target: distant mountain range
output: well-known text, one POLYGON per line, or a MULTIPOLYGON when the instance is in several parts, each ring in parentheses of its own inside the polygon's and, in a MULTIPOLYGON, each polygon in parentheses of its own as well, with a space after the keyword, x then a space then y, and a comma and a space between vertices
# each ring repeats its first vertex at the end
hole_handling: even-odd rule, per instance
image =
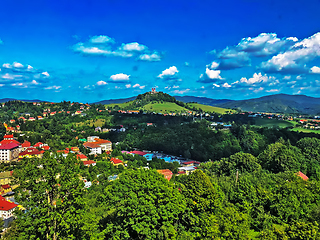
POLYGON ((320 98, 316 98, 303 95, 296 95, 278 94, 274 94, 276 95, 271 95, 258 98, 228 102, 216 105, 223 108, 239 109, 243 111, 261 112, 280 113, 294 113, 316 115, 320 115, 320 98))
POLYGON ((181 101, 185 103, 194 102, 201 104, 212 106, 217 106, 219 104, 223 104, 229 102, 233 102, 233 100, 227 99, 213 99, 204 97, 186 96, 173 96, 179 101, 181 101))
POLYGON ((117 99, 103 100, 98 102, 94 102, 94 104, 105 104, 103 105, 108 104, 119 103, 123 103, 135 100, 136 98, 136 96, 128 98, 117 99))
POLYGON ((16 101, 31 102, 46 102, 48 101, 37 100, 39 99, 31 100, 24 100, 9 98, 2 98, 4 99, 0 99, 0 103, 2 103, 10 101, 16 101))
MULTIPOLYGON (((186 103, 191 102, 195 102, 206 105, 232 109, 238 109, 244 111, 260 112, 281 113, 292 113, 301 114, 320 115, 320 98, 316 98, 303 95, 276 94, 257 98, 242 100, 218 99, 213 99, 204 97, 186 96, 174 96, 176 100, 181 101, 186 103)), ((136 96, 133 97, 118 99, 102 100, 104 101, 95 102, 95 104, 102 104, 123 103, 135 100, 136 96)), ((3 98, 5 99, 0 99, 0 103, 9 101, 18 100, 19 99, 7 98, 3 98)), ((36 99, 34 100, 20 100, 18 101, 33 102, 46 102, 41 100, 36 99)))

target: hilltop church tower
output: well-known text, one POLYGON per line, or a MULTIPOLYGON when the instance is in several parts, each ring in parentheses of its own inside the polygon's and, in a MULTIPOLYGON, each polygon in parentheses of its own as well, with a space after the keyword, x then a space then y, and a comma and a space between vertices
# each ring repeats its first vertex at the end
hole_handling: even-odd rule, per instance
POLYGON ((156 88, 152 88, 151 94, 153 94, 157 93, 156 90, 156 88))

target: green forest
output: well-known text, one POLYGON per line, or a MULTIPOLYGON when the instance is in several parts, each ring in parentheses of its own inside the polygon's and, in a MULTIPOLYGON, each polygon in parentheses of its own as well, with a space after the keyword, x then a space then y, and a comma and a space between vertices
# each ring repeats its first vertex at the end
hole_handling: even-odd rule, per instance
MULTIPOLYGON (((1 164, 2 170, 14 170, 14 182, 20 186, 16 189, 15 200, 24 207, 24 211, 16 210, 16 218, 3 235, 3 239, 320 239, 319 227, 320 221, 320 142, 318 134, 311 133, 293 132, 286 128, 253 126, 247 114, 237 114, 213 115, 211 119, 196 119, 186 116, 167 116, 152 114, 121 114, 116 111, 107 111, 103 105, 92 105, 85 111, 85 115, 70 115, 66 111, 77 111, 81 105, 63 102, 49 107, 61 113, 34 121, 24 121, 18 118, 27 112, 36 116, 41 114, 48 104, 37 106, 28 103, 10 102, 0 109, 0 121, 7 122, 11 119, 15 119, 23 134, 15 132, 14 136, 21 142, 28 140, 33 144, 39 141, 47 143, 51 148, 51 152, 46 152, 42 158, 24 159, 17 163, 1 164), (94 135, 113 142, 113 151, 109 155, 104 153, 95 157, 90 154, 89 159, 94 159, 98 165, 87 167, 78 161, 75 154, 69 154, 66 158, 55 151, 77 145, 82 152, 87 153, 79 140, 94 135), (179 166, 178 162, 170 163, 154 158, 151 162, 140 156, 124 154, 120 151, 135 149, 157 151, 199 161, 198 169, 189 175, 176 174, 179 166), (155 170, 170 169, 174 174, 169 182, 155 170), (210 123, 219 121, 232 125, 229 129, 212 128, 210 123), (110 163, 111 157, 116 157, 126 162, 125 166, 115 166, 110 163), (101 128, 115 129, 115 131, 95 131, 95 122, 99 122, 101 128), (93 182, 91 188, 85 188, 83 179, 93 182), (308 176, 308 180, 301 178, 299 171, 308 176), (109 176, 117 176, 116 180, 110 182, 109 176), (125 132, 117 131, 123 127, 125 132), (152 127, 145 124, 153 123, 152 127)), ((2 137, 7 130, 1 126, 2 137)))

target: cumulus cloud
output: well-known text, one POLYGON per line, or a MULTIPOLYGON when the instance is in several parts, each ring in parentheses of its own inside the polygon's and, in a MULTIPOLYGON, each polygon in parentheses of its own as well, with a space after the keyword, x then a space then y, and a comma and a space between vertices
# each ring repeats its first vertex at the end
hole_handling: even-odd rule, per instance
POLYGON ((287 50, 274 56, 267 61, 262 63, 261 67, 265 72, 294 73, 302 73, 307 72, 306 67, 306 63, 313 60, 318 57, 320 57, 320 31, 310 37, 297 42, 287 50))
POLYGON ((155 52, 151 54, 143 54, 139 56, 138 55, 138 60, 144 61, 148 61, 153 62, 161 61, 161 56, 156 52, 155 52))
POLYGON ((103 56, 120 57, 127 58, 136 57, 136 60, 149 61, 161 61, 161 56, 155 51, 149 51, 148 47, 144 45, 137 42, 127 43, 128 44, 123 43, 119 46, 115 46, 115 41, 113 38, 103 35, 91 37, 88 41, 84 42, 79 42, 71 47, 74 52, 89 56, 103 56))
POLYGON ((172 66, 167 69, 163 70, 161 74, 158 75, 158 79, 159 78, 167 80, 170 80, 177 79, 177 73, 179 72, 176 66, 172 66))
POLYGON ((259 73, 254 73, 252 78, 246 79, 248 78, 243 77, 240 79, 240 83, 245 83, 250 85, 260 83, 265 83, 271 80, 275 80, 275 77, 273 76, 262 75, 261 72, 259 73))
POLYGON ((314 66, 310 69, 310 72, 316 74, 320 74, 320 67, 314 66))
POLYGON ((271 92, 271 93, 275 92, 279 92, 279 89, 269 89, 271 90, 266 90, 266 92, 271 92))
POLYGON ((224 83, 222 86, 222 87, 227 88, 231 88, 231 85, 227 83, 224 83))
POLYGON ((96 83, 96 84, 100 86, 106 85, 108 83, 106 82, 101 80, 96 83))
POLYGON ((121 73, 117 74, 110 76, 110 80, 113 81, 117 82, 121 81, 119 82, 124 81, 129 81, 130 79, 130 75, 124 74, 125 73, 121 73))
POLYGON ((134 43, 121 44, 123 45, 118 49, 121 51, 137 51, 139 52, 147 50, 147 47, 144 45, 140 44, 136 42, 132 42, 134 43))
POLYGON ((89 39, 89 42, 96 44, 100 44, 111 43, 111 44, 115 43, 115 40, 113 38, 103 35, 99 35, 101 36, 94 36, 89 39))
POLYGON ((125 87, 127 88, 131 88, 131 84, 126 84, 125 87))
POLYGON ((200 75, 198 82, 208 83, 217 81, 218 80, 222 80, 222 77, 220 75, 221 71, 219 70, 212 70, 207 67, 205 73, 200 75))
POLYGON ((227 46, 224 50, 220 51, 215 50, 210 52, 217 56, 221 60, 214 65, 215 66, 210 67, 211 69, 228 70, 250 66, 251 64, 251 57, 264 57, 276 54, 289 48, 293 45, 299 40, 294 37, 283 38, 281 39, 277 37, 277 34, 273 33, 262 33, 255 37, 247 37, 242 39, 237 45, 233 46, 227 46))
POLYGON ((133 85, 132 88, 136 88, 143 89, 145 88, 145 85, 141 86, 141 85, 137 83, 138 84, 133 85))
POLYGON ((50 77, 50 74, 47 72, 42 72, 41 74, 46 77, 50 77))

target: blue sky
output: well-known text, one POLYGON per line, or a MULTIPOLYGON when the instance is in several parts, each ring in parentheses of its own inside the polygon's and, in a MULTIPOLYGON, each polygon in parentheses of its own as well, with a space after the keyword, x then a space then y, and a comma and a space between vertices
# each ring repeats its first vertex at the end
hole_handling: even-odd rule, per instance
POLYGON ((153 87, 172 95, 188 95, 214 98, 245 99, 278 93, 299 94, 320 97, 320 38, 319 13, 320 1, 272 1, 244 0, 211 1, 201 0, 197 1, 105 0, 78 1, 2 0, 0 11, 0 98, 38 99, 58 102, 64 100, 86 102, 129 97, 148 91, 153 87))

